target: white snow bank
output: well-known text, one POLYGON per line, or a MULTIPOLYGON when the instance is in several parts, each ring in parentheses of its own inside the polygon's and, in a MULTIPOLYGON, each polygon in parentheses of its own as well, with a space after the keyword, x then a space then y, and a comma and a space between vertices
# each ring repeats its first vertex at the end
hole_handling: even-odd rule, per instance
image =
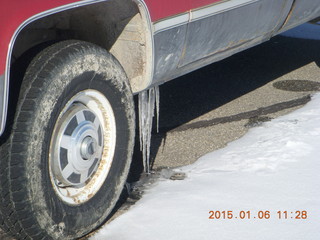
POLYGON ((320 111, 320 95, 316 95, 311 102, 301 109, 250 130, 244 137, 230 144, 225 148, 206 155, 201 158, 194 164, 177 170, 187 173, 187 178, 182 181, 174 181, 166 179, 160 179, 151 189, 147 190, 142 199, 126 213, 115 220, 98 232, 92 239, 127 240, 145 240, 149 239, 166 240, 244 239, 248 240, 265 239, 316 240, 320 239, 320 111), (209 219, 209 210, 216 211, 233 211, 234 219, 209 219), (251 212, 251 219, 243 219, 235 218, 241 210, 251 212), (257 211, 270 211, 270 219, 258 219, 257 211), (295 211, 308 211, 307 219, 294 219, 296 215, 295 211), (277 211, 288 211, 288 219, 278 219, 277 211))

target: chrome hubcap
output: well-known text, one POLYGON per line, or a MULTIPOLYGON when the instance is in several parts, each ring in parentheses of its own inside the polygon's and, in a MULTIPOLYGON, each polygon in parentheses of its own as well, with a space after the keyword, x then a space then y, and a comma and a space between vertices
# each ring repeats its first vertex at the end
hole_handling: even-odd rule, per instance
POLYGON ((80 152, 81 150, 81 156, 83 160, 88 160, 93 157, 94 157, 96 152, 97 152, 97 146, 98 148, 97 141, 95 139, 90 136, 87 136, 83 141, 81 145, 80 152))
POLYGON ((59 182, 60 186, 76 186, 84 184, 92 175, 96 170, 100 162, 102 155, 103 146, 102 131, 102 127, 98 117, 92 111, 82 104, 77 103, 72 105, 70 109, 64 114, 62 125, 58 133, 58 143, 56 147, 58 152, 58 161, 54 161, 53 171, 59 182))
POLYGON ((61 113, 56 123, 53 136, 51 140, 49 160, 50 160, 50 176, 55 190, 62 200, 70 204, 80 204, 90 199, 99 189, 105 180, 111 167, 115 146, 116 131, 114 114, 110 104, 106 98, 99 92, 92 90, 87 90, 80 93, 70 100, 70 101, 61 113))

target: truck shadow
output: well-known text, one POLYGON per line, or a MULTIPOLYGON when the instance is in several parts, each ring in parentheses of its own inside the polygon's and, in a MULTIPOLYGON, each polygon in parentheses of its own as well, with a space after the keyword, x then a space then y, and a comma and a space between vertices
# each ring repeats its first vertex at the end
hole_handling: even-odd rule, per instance
POLYGON ((320 52, 319 41, 289 38, 279 36, 260 46, 253 48, 222 61, 211 65, 165 84, 160 87, 161 94, 160 111, 160 133, 164 133, 176 128, 202 115, 258 88, 286 74, 304 66, 312 62, 320 63, 320 52))

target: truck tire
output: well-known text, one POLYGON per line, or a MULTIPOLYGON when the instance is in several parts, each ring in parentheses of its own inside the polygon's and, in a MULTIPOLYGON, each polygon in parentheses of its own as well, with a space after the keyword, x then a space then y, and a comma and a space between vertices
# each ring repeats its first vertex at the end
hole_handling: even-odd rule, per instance
POLYGON ((123 188, 130 166, 134 144, 135 120, 133 97, 125 72, 113 56, 103 49, 95 45, 80 41, 63 41, 47 48, 35 57, 28 68, 23 81, 11 134, 0 150, 0 210, 3 228, 17 239, 74 239, 84 236, 104 223, 114 207, 123 188))

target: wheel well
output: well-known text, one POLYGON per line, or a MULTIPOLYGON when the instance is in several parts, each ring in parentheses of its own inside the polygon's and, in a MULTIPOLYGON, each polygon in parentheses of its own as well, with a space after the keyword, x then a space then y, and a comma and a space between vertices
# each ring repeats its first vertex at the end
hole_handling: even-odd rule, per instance
POLYGON ((140 3, 129 0, 111 0, 67 10, 44 17, 32 22, 22 29, 18 35, 14 44, 12 55, 12 63, 11 72, 21 76, 26 69, 15 62, 23 62, 23 65, 27 65, 30 61, 30 55, 34 55, 34 52, 41 51, 46 44, 69 39, 76 39, 94 43, 104 48, 110 52, 116 57, 123 67, 130 81, 133 92, 138 92, 146 88, 150 84, 152 67, 152 39, 148 16, 143 10, 143 6, 140 3))

